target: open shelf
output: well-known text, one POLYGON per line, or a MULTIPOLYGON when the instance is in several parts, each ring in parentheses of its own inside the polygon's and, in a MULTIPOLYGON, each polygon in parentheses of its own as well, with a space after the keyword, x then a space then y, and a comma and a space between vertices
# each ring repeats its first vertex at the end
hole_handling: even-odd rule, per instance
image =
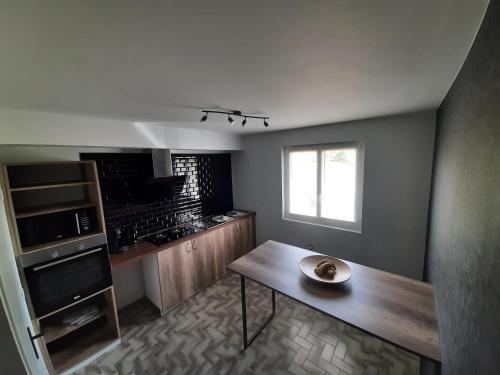
POLYGON ((92 185, 96 183, 93 181, 76 181, 74 182, 56 183, 40 185, 32 185, 20 187, 12 188, 10 189, 12 192, 36 190, 49 189, 79 186, 92 185))
POLYGON ((57 310, 37 319, 40 329, 43 333, 43 340, 55 372, 59 374, 98 354, 103 350, 120 339, 120 334, 113 287, 109 287, 86 298, 57 310), (94 308, 97 314, 81 324, 74 325, 64 322, 70 317, 76 319, 90 313, 94 308))
POLYGON ((50 312, 42 316, 38 317, 38 320, 42 321, 42 320, 66 310, 73 307, 85 302, 103 293, 110 293, 112 287, 108 287, 106 288, 88 296, 61 308, 50 312))
POLYGON ((23 209, 19 209, 16 213, 16 218, 21 218, 33 216, 66 211, 70 210, 96 206, 96 204, 91 202, 81 201, 71 201, 73 202, 68 202, 52 204, 37 206, 23 209))
MULTIPOLYGON (((73 367, 104 349, 119 339, 109 327, 105 326, 99 326, 91 332, 85 335, 73 335, 72 339, 70 344, 62 346, 51 352, 49 351, 52 364, 55 371, 59 374, 73 367)), ((86 326, 90 328, 90 324, 86 326)))
POLYGON ((100 311, 99 315, 96 316, 89 320, 77 325, 66 324, 62 323, 58 325, 48 325, 44 326, 44 334, 45 342, 48 344, 62 337, 95 321, 105 316, 107 312, 103 311, 100 311))
POLYGON ((51 188, 54 186, 87 183, 95 182, 94 173, 94 166, 92 162, 70 162, 72 163, 62 162, 60 163, 55 162, 51 163, 17 164, 6 165, 8 173, 10 189, 14 191, 51 188))

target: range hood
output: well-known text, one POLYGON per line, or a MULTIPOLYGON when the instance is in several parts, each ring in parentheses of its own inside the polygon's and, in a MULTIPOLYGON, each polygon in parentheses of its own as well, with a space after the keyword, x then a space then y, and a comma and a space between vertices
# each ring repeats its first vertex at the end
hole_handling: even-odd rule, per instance
POLYGON ((154 186, 156 191, 161 192, 162 187, 169 188, 176 186, 178 187, 182 187, 186 179, 186 176, 174 176, 173 173, 171 155, 171 149, 152 149, 152 159, 153 165, 154 177, 147 181, 148 185, 154 186))

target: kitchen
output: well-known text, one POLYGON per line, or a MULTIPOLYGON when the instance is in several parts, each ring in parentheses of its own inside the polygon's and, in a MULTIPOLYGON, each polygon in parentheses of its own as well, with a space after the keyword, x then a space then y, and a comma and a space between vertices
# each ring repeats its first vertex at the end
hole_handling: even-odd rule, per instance
POLYGON ((0 64, 0 326, 2 371, 11 374, 297 374, 348 375, 494 373, 498 356, 498 211, 498 106, 500 11, 499 0, 454 0, 453 7, 445 1, 354 3, 326 2, 203 1, 138 3, 127 0, 103 4, 95 1, 6 3, 0 13, 1 45, 6 57, 0 64))
POLYGON ((38 320, 54 371, 62 373, 78 364, 116 346, 120 337, 114 287, 118 294, 118 306, 123 307, 131 297, 136 300, 145 295, 163 314, 225 275, 225 266, 255 247, 255 224, 253 212, 233 210, 230 153, 173 154, 167 148, 131 153, 80 153, 80 161, 9 164, 4 167, 9 203, 16 221, 11 224, 17 232, 19 261, 24 273, 33 311, 38 320), (104 313, 113 316, 107 319, 114 331, 106 340, 99 337, 89 344, 83 327, 102 317, 104 313), (130 279, 130 266, 144 270, 139 281, 130 279), (47 296, 48 290, 55 290, 63 279, 67 290, 59 290, 57 298, 47 296), (139 296, 130 296, 130 283, 143 286, 139 296), (127 273, 128 278, 120 283, 120 276, 111 277, 110 271, 127 273), (88 279, 82 283, 80 273, 88 279), (72 349, 67 340, 74 340, 72 349), (120 293, 127 294, 122 301, 120 293), (61 352, 60 345, 66 346, 61 352), (72 319, 78 323, 68 323, 72 319))

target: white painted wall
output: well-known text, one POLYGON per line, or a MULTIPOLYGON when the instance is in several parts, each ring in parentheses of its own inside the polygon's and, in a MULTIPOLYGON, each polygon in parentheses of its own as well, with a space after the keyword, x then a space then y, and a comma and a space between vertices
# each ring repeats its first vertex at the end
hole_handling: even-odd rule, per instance
POLYGON ((181 128, 179 124, 172 123, 168 125, 156 123, 133 122, 73 115, 31 111, 0 109, 0 145, 56 145, 73 146, 149 148, 195 149, 204 150, 237 150, 241 149, 240 137, 235 134, 224 133, 202 129, 204 125, 200 124, 200 129, 186 128, 181 128))
POLYGON ((425 248, 428 207, 431 178, 435 125, 435 112, 433 111, 301 129, 243 136, 244 152, 233 152, 233 186, 235 207, 257 211, 257 243, 271 239, 303 247, 312 244, 315 250, 359 263, 418 279, 422 279, 425 248), (343 141, 362 141, 365 145, 363 214, 363 225, 361 234, 318 226, 282 220, 282 181, 281 168, 282 146, 327 143, 343 141))
POLYGON ((117 307, 119 309, 141 298, 145 295, 144 278, 142 263, 141 261, 119 268, 113 269, 112 273, 117 307))

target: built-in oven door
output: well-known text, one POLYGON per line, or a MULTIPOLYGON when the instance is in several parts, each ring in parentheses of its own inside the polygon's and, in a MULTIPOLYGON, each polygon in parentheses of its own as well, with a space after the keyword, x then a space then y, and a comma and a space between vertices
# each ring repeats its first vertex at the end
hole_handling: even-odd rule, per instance
POLYGON ((58 309, 95 293, 112 285, 112 280, 109 259, 106 244, 46 262, 33 265, 24 269, 32 303, 37 317, 40 317, 58 309))

